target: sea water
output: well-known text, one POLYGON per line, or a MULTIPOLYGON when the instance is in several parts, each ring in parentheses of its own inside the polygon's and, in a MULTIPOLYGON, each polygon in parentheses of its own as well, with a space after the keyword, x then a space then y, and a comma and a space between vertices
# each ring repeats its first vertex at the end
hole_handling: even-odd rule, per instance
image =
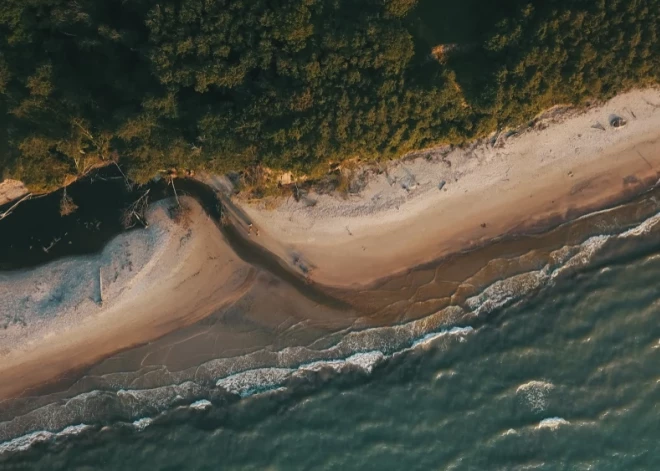
MULTIPOLYGON (((250 367, 230 373, 218 373, 214 384, 204 385, 189 381, 156 390, 97 391, 54 405, 44 413, 29 415, 35 430, 0 443, 0 469, 156 469, 245 470, 340 469, 547 470, 660 470, 660 229, 657 214, 631 227, 585 238, 577 247, 557 249, 550 257, 554 262, 492 283, 454 309, 461 311, 449 325, 420 320, 361 332, 348 332, 333 345, 302 361, 250 367), (90 411, 115 402, 131 408, 116 420, 93 421, 90 411)), ((11 420, 0 423, 6 433, 11 420)))

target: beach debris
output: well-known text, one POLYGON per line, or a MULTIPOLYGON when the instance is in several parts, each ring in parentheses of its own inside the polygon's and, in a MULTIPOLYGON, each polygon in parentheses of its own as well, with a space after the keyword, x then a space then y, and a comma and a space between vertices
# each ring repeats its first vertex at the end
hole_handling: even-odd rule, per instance
POLYGON ((487 226, 487 224, 485 223, 481 223, 480 226, 482 228, 486 228, 487 226))
POLYGON ((604 126, 599 122, 598 122, 591 126, 592 128, 597 129, 604 131, 606 130, 604 126))
POLYGON ((438 189, 441 190, 445 187, 446 183, 446 181, 445 180, 441 180, 438 185, 438 189))
POLYGON ((169 215, 172 221, 179 225, 183 227, 188 228, 192 222, 190 213, 192 208, 188 203, 184 201, 183 203, 177 205, 173 205, 169 207, 169 215))
POLYGON ((350 230, 348 226, 345 226, 346 229, 349 235, 349 236, 353 236, 353 234, 350 230))
POLYGON ((49 250, 61 240, 61 238, 54 238, 49 246, 45 247, 42 246, 42 250, 46 253, 49 253, 49 250))
POLYGON ((126 229, 133 227, 138 222, 146 228, 148 227, 145 214, 148 206, 148 197, 150 190, 148 190, 128 207, 124 211, 122 215, 122 226, 126 229))
POLYGON ((574 175, 572 171, 569 171, 567 175, 570 177, 573 177, 574 175))
POLYGON ((619 128, 625 126, 628 122, 623 118, 617 115, 610 115, 609 119, 609 123, 611 127, 615 128, 619 128))
POLYGON ((170 183, 173 189, 173 190, 178 207, 179 206, 181 206, 181 204, 175 187, 174 182, 174 177, 171 177, 170 179, 170 183))
POLYGON ((501 130, 498 129, 493 135, 490 139, 489 143, 491 146, 492 147, 496 147, 501 131, 501 130))
POLYGON ((31 193, 28 193, 20 199, 8 209, 4 212, 0 213, 0 221, 10 215, 17 206, 24 201, 31 199, 32 195, 31 193))
POLYGON ((625 108, 626 112, 627 110, 629 114, 630 113, 634 120, 635 118, 636 120, 636 116, 634 112, 629 108, 625 108))
POLYGON ((123 178, 127 189, 129 190, 127 191, 132 191, 134 187, 134 185, 128 178, 124 173, 117 162, 118 161, 113 161, 113 162, 117 169, 119 171, 123 178))
POLYGON ((414 175, 408 169, 404 167, 403 169, 406 174, 400 181, 400 184, 402 188, 409 192, 415 189, 418 184, 414 175))
POLYGON ((67 216, 75 212, 79 208, 74 202, 72 198, 68 195, 67 195, 66 186, 63 191, 62 198, 60 202, 60 214, 62 217, 67 216))

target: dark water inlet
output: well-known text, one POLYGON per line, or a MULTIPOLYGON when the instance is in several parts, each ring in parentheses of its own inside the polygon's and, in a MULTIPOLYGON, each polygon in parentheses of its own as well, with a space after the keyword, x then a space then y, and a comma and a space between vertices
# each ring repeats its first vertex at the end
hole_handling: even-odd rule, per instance
MULTIPOLYGON (((78 208, 68 216, 60 216, 60 206, 64 189, 25 201, 15 208, 11 215, 0 221, 0 271, 13 270, 33 267, 65 256, 87 254, 100 251, 110 239, 125 230, 121 222, 122 214, 125 209, 148 189, 152 201, 168 196, 165 182, 153 182, 146 186, 129 189, 119 171, 113 166, 96 171, 90 176, 73 183, 66 188, 66 193, 78 208)), ((0 207, 0 212, 7 210, 11 204, 0 207)))
MULTIPOLYGON (((23 202, 6 218, 0 221, 0 271, 6 271, 30 268, 67 256, 88 254, 99 252, 115 236, 127 230, 139 229, 143 226, 138 223, 129 229, 123 228, 122 221, 124 210, 148 191, 149 203, 175 196, 172 187, 163 179, 152 181, 145 185, 128 187, 121 173, 114 167, 108 167, 70 185, 66 189, 67 194, 78 207, 71 215, 63 216, 59 213, 64 189, 23 202)), ((241 232, 241 228, 231 224, 219 225, 223 206, 232 204, 228 200, 222 201, 211 187, 196 180, 183 178, 175 180, 177 195, 193 197, 216 223, 231 247, 241 259, 278 276, 309 298, 316 302, 342 309, 348 306, 306 282, 303 276, 293 272, 275 256, 257 244, 251 243, 241 232)), ((10 204, 0 208, 0 212, 9 209, 10 204)), ((233 212, 241 211, 232 205, 233 212)))

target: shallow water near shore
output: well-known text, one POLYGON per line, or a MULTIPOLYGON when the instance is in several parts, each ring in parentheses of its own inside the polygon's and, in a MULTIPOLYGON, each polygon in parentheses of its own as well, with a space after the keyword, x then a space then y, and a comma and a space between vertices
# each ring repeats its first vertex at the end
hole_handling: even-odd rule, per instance
MULTIPOLYGON (((198 344, 207 357, 143 366, 144 352, 122 354, 121 370, 111 360, 93 370, 66 395, 24 399, 0 409, 0 467, 4 469, 333 469, 655 469, 660 461, 657 449, 660 394, 660 286, 660 223, 655 195, 650 194, 635 203, 584 218, 549 233, 485 248, 480 254, 423 267, 361 293, 330 293, 352 306, 358 313, 337 315, 335 325, 295 331, 291 338, 238 355, 224 355, 198 344)), ((181 343, 179 337, 161 339, 163 347, 181 343)), ((234 315, 257 304, 239 304, 234 315)), ((213 328, 213 315, 202 328, 213 328)), ((202 327, 192 326, 182 339, 202 327)))

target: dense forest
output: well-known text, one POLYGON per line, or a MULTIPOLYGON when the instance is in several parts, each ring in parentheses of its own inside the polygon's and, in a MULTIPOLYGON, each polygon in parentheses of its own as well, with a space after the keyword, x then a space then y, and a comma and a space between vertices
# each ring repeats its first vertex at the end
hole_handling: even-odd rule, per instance
POLYGON ((551 104, 607 98, 623 88, 660 81, 660 0, 465 0, 454 3, 425 0, 1 0, 0 15, 0 174, 26 181, 35 191, 52 189, 102 163, 117 161, 139 182, 171 167, 230 171, 259 166, 310 173, 328 168, 328 164, 350 158, 387 158, 439 143, 461 143, 507 125, 522 123, 551 104))

